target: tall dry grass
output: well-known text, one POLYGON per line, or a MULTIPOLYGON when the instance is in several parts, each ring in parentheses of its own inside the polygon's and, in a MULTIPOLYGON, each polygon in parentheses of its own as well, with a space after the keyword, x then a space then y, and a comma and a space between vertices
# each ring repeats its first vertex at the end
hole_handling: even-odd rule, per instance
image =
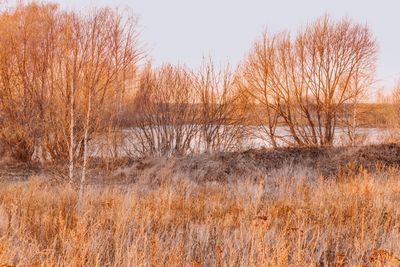
POLYGON ((154 183, 143 180, 128 186, 90 186, 79 202, 77 192, 65 185, 52 185, 39 178, 33 178, 29 181, 2 184, 0 191, 0 263, 21 266, 340 266, 344 264, 362 266, 400 266, 400 244, 400 186, 399 173, 396 169, 382 170, 372 175, 363 170, 355 174, 338 175, 335 180, 320 178, 310 170, 286 168, 269 173, 264 177, 245 177, 239 181, 227 183, 197 183, 177 174, 154 183))

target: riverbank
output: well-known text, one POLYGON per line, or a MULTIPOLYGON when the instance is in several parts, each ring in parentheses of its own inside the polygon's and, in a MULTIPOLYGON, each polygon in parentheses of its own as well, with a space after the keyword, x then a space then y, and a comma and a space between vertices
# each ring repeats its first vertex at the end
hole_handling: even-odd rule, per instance
MULTIPOLYGON (((256 149, 234 152, 224 152, 212 154, 196 154, 172 157, 146 157, 135 159, 128 158, 108 159, 91 158, 89 162, 89 175, 88 183, 95 184, 131 184, 141 180, 157 181, 165 177, 180 175, 187 177, 196 182, 205 182, 209 181, 222 182, 240 180, 246 176, 264 176, 277 171, 286 170, 292 172, 298 169, 311 173, 315 176, 322 176, 326 178, 334 178, 349 172, 356 172, 362 169, 372 172, 378 171, 384 168, 400 168, 400 144, 385 144, 383 145, 372 145, 356 147, 329 147, 325 148, 309 147, 302 148, 256 149)), ((67 166, 34 163, 26 164, 3 158, 0 162, 0 181, 25 181, 34 176, 48 177, 51 181, 64 182, 67 177, 67 166)), ((78 181, 80 172, 79 165, 77 165, 76 174, 78 181)))

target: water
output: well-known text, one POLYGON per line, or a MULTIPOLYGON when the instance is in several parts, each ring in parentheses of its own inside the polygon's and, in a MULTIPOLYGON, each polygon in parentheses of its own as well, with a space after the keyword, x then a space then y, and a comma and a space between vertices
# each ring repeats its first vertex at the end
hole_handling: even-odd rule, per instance
MULTIPOLYGON (((131 129, 126 128, 120 132, 114 133, 112 137, 106 136, 96 138, 89 144, 89 155, 96 157, 101 157, 110 156, 114 157, 125 156, 139 156, 140 154, 135 148, 138 143, 131 129)), ((271 147, 271 142, 262 127, 249 126, 244 129, 248 134, 245 135, 246 137, 236 144, 227 150, 243 150, 250 149, 267 148, 271 147)), ((377 144, 387 142, 387 141, 392 133, 390 130, 382 128, 358 128, 356 132, 357 140, 355 145, 360 145, 377 144)), ((344 128, 336 128, 334 146, 348 145, 349 141, 344 128)), ((190 144, 189 152, 194 153, 201 153, 205 151, 205 145, 201 143, 199 135, 195 136, 190 144)), ((281 136, 288 136, 288 131, 287 127, 278 127, 276 130, 276 135, 281 136)), ((287 144, 282 141, 278 141, 278 146, 287 146, 287 144)))

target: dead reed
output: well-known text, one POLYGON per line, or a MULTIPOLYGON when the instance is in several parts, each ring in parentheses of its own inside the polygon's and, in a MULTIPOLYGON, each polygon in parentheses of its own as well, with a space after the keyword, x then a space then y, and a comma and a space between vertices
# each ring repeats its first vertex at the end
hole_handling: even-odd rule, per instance
POLYGON ((400 187, 399 174, 396 169, 384 169, 372 174, 362 170, 333 179, 324 179, 299 168, 297 172, 284 168, 270 173, 264 177, 245 177, 239 181, 224 183, 213 182, 197 183, 177 173, 170 177, 160 172, 160 184, 148 183, 144 179, 130 186, 90 186, 82 199, 78 199, 77 192, 65 185, 50 185, 42 178, 35 177, 26 182, 9 182, 2 185, 0 191, 0 263, 21 266, 338 266, 346 265, 395 266, 400 265, 400 187))

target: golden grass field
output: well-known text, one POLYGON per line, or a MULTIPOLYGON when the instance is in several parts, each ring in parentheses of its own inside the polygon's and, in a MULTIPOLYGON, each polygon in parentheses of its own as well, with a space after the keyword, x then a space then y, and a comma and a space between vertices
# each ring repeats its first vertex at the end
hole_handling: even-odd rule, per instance
POLYGON ((274 170, 263 176, 250 176, 230 182, 197 182, 178 173, 159 172, 160 179, 155 182, 143 179, 129 185, 88 185, 82 199, 78 200, 78 193, 67 184, 49 183, 45 177, 32 177, 28 181, 4 182, 0 189, 0 263, 6 266, 213 266, 400 266, 400 174, 397 168, 381 166, 371 174, 362 168, 355 172, 345 172, 329 178, 320 177, 308 169, 300 166, 286 167, 274 170))

